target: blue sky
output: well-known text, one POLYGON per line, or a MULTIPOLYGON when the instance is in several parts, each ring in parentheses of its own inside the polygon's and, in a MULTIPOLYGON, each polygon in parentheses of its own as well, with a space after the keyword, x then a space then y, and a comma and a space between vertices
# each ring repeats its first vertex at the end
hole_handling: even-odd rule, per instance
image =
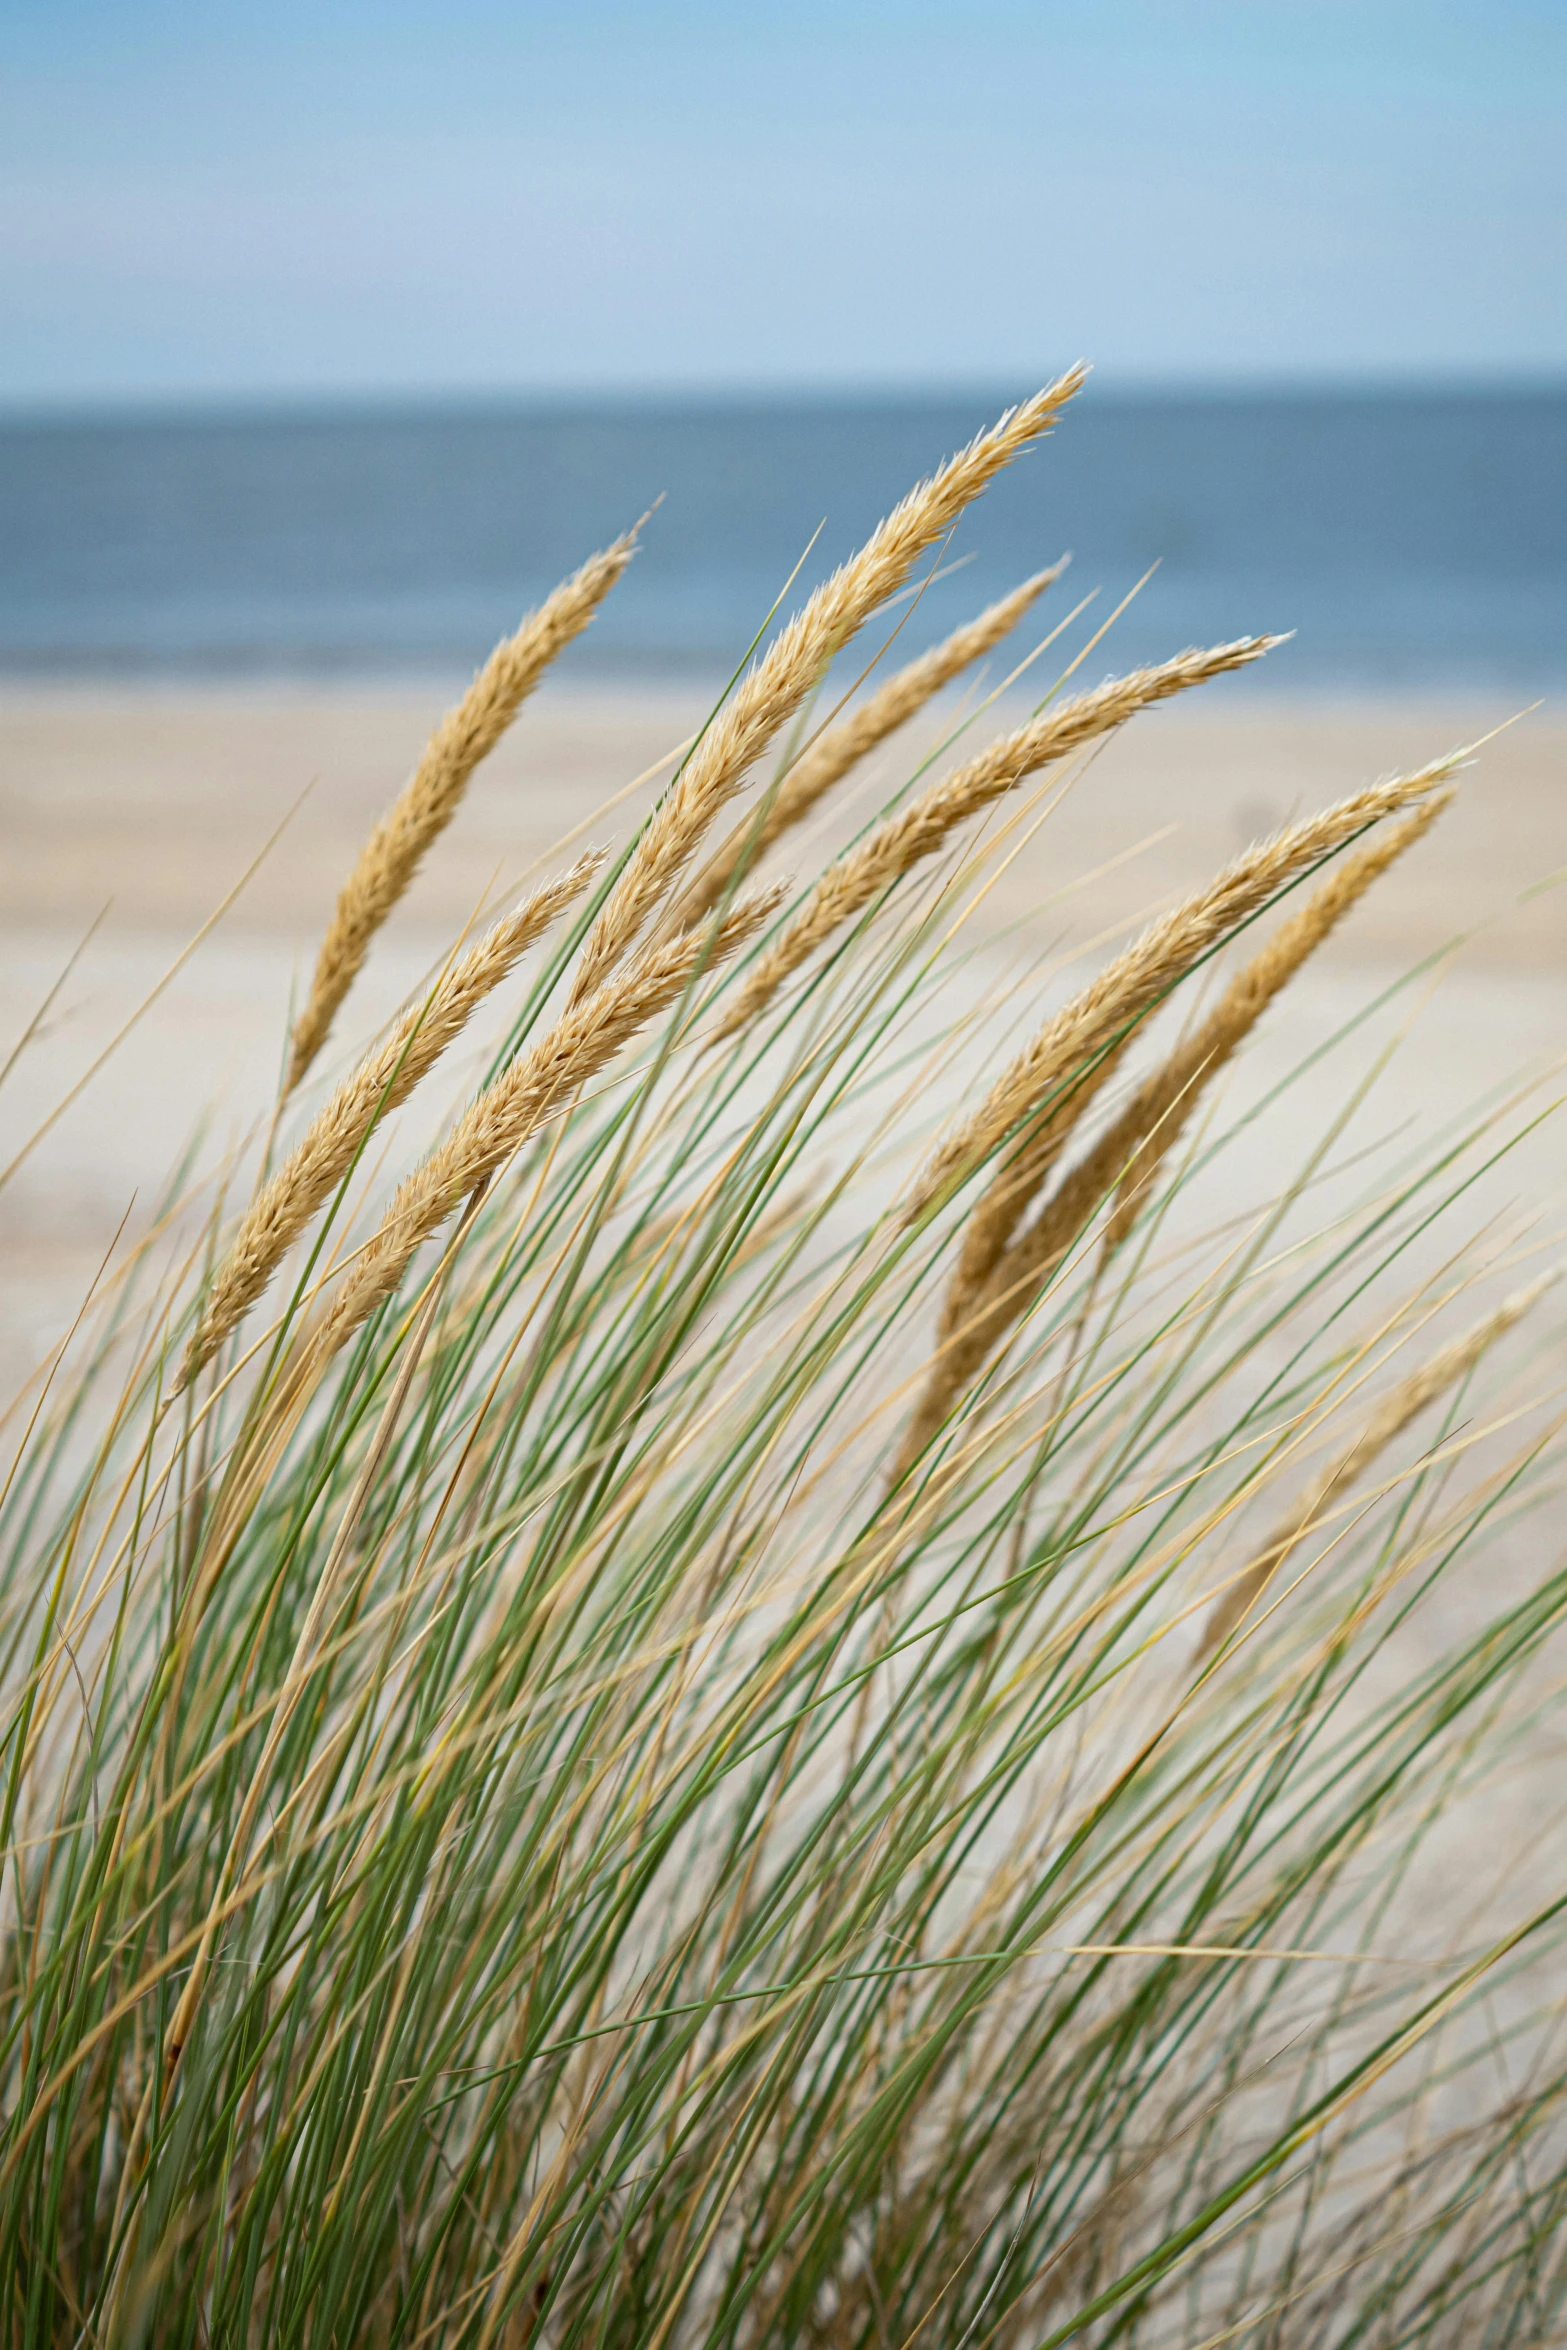
POLYGON ((1567 0, 852 0, 733 1, 231 0, 9 0, 0 34, 0 397, 10 404, 252 396, 1019 383, 1081 352, 1106 382, 1567 373, 1567 0))

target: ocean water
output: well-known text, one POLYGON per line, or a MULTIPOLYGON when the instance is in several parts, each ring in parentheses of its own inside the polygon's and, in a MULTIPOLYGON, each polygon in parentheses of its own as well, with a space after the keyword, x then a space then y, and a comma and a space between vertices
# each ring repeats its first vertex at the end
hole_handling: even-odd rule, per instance
MULTIPOLYGON (((632 571, 566 665, 577 676, 721 675, 738 661, 809 545, 792 601, 854 547, 898 495, 1005 404, 996 397, 738 401, 12 421, 0 426, 0 669, 32 675, 377 675, 468 666, 569 568, 662 497, 632 571)), ((998 481, 944 551, 955 572, 929 586, 904 624, 899 653, 926 643, 1064 549, 1075 564, 1051 599, 1056 617, 1093 587, 1104 615, 1153 562, 1160 566, 1084 674, 1258 629, 1297 631, 1249 689, 1537 693, 1567 684, 1567 390, 1112 396, 1089 389, 1048 442, 998 481)))

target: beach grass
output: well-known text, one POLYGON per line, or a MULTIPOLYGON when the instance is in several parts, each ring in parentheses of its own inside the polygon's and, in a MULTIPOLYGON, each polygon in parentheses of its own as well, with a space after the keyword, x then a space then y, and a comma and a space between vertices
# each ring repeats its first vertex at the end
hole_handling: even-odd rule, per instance
MULTIPOLYGON (((1564 1424, 1548 1361, 1553 1267, 1526 1213, 1498 1225, 1481 1189, 1550 1104, 1526 1088, 1362 1151, 1347 1138, 1371 1080, 1346 1079, 1341 1118, 1238 1212, 1224 1156, 1278 1115, 1281 1086, 1232 1110, 1223 1074, 1300 966, 1465 786, 1462 748, 1325 799, 1062 989, 975 961, 972 911, 1102 741, 1144 708, 1266 655, 1259 635, 1084 690, 1068 663, 1025 723, 985 742, 986 691, 830 856, 816 827, 840 781, 955 672, 957 638, 844 718, 831 666, 1077 391, 1074 370, 953 460, 755 652, 629 842, 568 846, 516 907, 461 939, 382 1035, 352 1040, 353 979, 494 740, 630 559, 622 540, 501 645, 351 873, 254 1141, 215 1184, 186 1165, 9 1418, 0 1475, 0 2340, 15 2345, 919 2346, 1544 2343, 1567 2337, 1567 2056, 1560 2021, 1567 1878, 1547 1819, 1521 1872, 1491 1842, 1499 1789, 1553 1738, 1567 1574, 1552 1542, 1564 1424), (421 1154, 396 1116, 446 1074, 452 1103, 421 1154)), ((999 605, 959 636, 970 661, 1000 642, 999 605)), ((1053 572, 1007 600, 1018 625, 1053 572)))

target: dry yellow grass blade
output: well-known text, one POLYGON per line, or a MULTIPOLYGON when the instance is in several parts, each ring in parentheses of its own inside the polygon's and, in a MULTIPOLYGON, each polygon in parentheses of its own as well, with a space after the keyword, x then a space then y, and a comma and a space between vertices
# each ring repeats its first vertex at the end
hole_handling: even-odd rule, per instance
POLYGON ((758 1016, 785 981, 829 937, 919 863, 938 853, 955 831, 1038 770, 1076 752, 1146 706, 1261 658, 1279 639, 1259 636, 1203 651, 1189 650, 1156 667, 1139 670, 1070 700, 993 743, 949 777, 930 786, 877 826, 830 866, 783 931, 759 959, 726 1018, 721 1033, 730 1033, 758 1016))
POLYGON ((1326 1470, 1275 1537, 1214 1606, 1197 1655, 1200 1665, 1228 1638, 1266 1590, 1290 1554, 1311 1531, 1335 1499, 1364 1476, 1384 1449, 1424 1410, 1461 1381, 1497 1340, 1513 1327, 1562 1276, 1561 1268, 1553 1268, 1439 1351, 1388 1393, 1350 1448, 1326 1470))
POLYGON ((876 747, 924 707, 934 695, 1004 639, 1067 566, 1065 557, 1025 582, 891 677, 844 721, 825 730, 786 773, 760 823, 742 823, 711 858, 677 911, 681 925, 697 920, 721 899, 743 857, 757 858, 781 836, 804 820, 838 782, 876 747))
POLYGON ((1378 819, 1401 812, 1447 780, 1470 754, 1465 746, 1413 773, 1372 785, 1242 853, 1211 884, 1154 924, 1053 1019, 997 1079, 980 1108, 958 1124, 933 1155, 912 1188, 903 1215, 912 1222, 948 1196, 1030 1120, 1042 1116, 1041 1139, 1049 1137, 1036 1180, 1048 1170, 1094 1080, 1095 1064, 1114 1049, 1125 1031, 1169 991, 1202 957, 1258 911, 1295 875, 1328 856, 1378 819))
POLYGON ((379 1230, 353 1264, 308 1351, 312 1370, 326 1363, 396 1287, 417 1249, 650 1021, 677 999, 702 968, 725 961, 750 939, 775 909, 781 893, 773 889, 741 900, 720 920, 646 950, 585 1003, 570 1005, 544 1039, 522 1055, 471 1104, 452 1132, 401 1185, 379 1230))
POLYGON ((1006 415, 905 498, 853 558, 818 589, 750 671, 704 735, 648 821, 584 943, 572 1000, 585 1000, 639 937, 649 917, 675 887, 713 820, 739 789, 757 757, 810 693, 833 657, 882 603, 904 585, 917 559, 943 536, 988 483, 1023 448, 1046 432, 1087 373, 1079 365, 1006 415))
POLYGON ((635 530, 592 557, 496 648, 464 696, 437 728, 408 784, 374 830, 341 891, 317 959, 308 1000, 294 1027, 287 1089, 294 1089, 311 1066, 378 930, 410 884, 424 855, 455 815, 472 772, 510 726, 525 698, 551 663, 585 629, 635 553, 635 530))
POLYGON ((444 972, 426 999, 410 1008, 324 1105, 296 1147, 252 1202, 210 1286, 201 1321, 187 1348, 179 1386, 186 1387, 262 1294, 275 1268, 349 1171, 376 1119, 404 1103, 482 1003, 504 979, 527 948, 581 894, 603 863, 606 852, 595 849, 559 877, 541 886, 444 972))

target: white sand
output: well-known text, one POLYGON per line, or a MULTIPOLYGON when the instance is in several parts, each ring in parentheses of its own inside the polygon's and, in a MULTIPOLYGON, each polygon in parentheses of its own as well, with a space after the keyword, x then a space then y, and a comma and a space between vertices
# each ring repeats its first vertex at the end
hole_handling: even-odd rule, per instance
MULTIPOLYGON (((209 1156, 244 1131, 270 1098, 289 1006, 346 867, 447 697, 425 690, 14 690, 0 700, 0 1057, 5 1054, 92 919, 110 909, 0 1101, 6 1161, 112 1036, 281 823, 284 831, 234 906, 121 1049, 0 1194, 0 1382, 8 1392, 57 1338, 134 1196, 133 1224, 145 1218, 177 1150, 210 1112, 209 1156)), ((1433 1122, 1526 1063, 1539 1066, 1567 1048, 1567 896, 1549 880, 1567 873, 1567 721, 1540 712, 1489 745, 1452 815, 1374 895, 1270 1020, 1243 1084, 1261 1086, 1372 991, 1462 930, 1473 933, 1378 1096, 1388 1122, 1433 1122)), ((997 883, 979 921, 987 968, 1082 951, 1192 887, 1256 833, 1383 772, 1417 764, 1506 717, 1504 708, 1226 704, 1222 687, 1206 701, 1150 714, 1108 746, 997 883)), ((473 784, 468 802, 380 945, 343 1026, 345 1045, 383 1013, 496 885, 509 882, 680 739, 703 713, 693 694, 555 691, 543 695, 473 784)), ((1567 1157, 1554 1127, 1509 1169, 1496 1206, 1532 1190, 1556 1214, 1567 1157)), ((1339 1067, 1297 1090, 1286 1125, 1300 1145, 1332 1110, 1339 1067)), ((862 807, 932 735, 926 727, 881 757, 856 795, 862 807)), ((621 837, 645 791, 585 826, 587 839, 621 837)), ((788 861, 807 870, 804 839, 788 861)))

